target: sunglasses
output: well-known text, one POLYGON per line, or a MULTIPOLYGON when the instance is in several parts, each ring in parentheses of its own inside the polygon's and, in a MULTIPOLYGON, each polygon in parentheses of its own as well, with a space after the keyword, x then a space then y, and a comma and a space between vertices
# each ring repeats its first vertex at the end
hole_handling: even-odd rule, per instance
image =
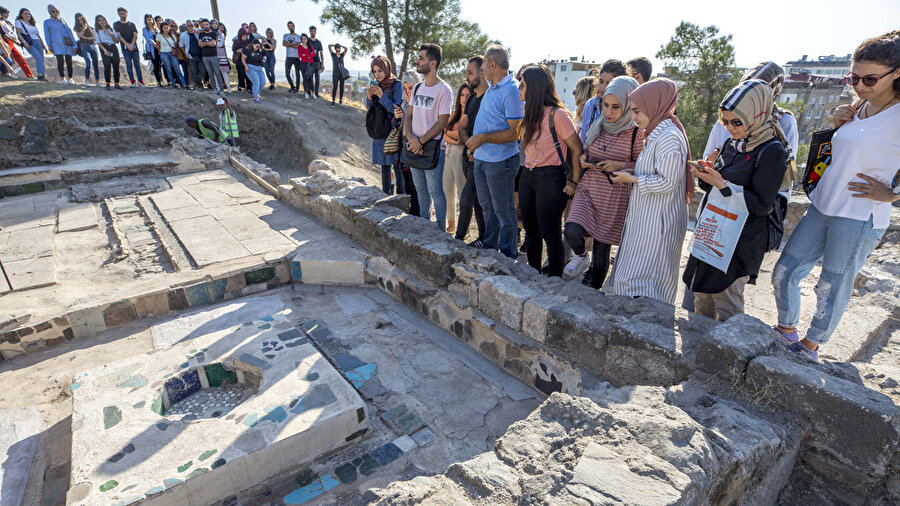
POLYGON ((879 80, 896 71, 900 67, 896 67, 881 76, 874 77, 876 76, 860 76, 851 72, 844 76, 845 81, 849 84, 853 86, 857 85, 861 81, 865 86, 870 87, 874 87, 879 80))
POLYGON ((729 124, 734 127, 741 127, 744 125, 742 121, 738 119, 729 120, 723 119, 721 121, 724 126, 728 126, 729 124))

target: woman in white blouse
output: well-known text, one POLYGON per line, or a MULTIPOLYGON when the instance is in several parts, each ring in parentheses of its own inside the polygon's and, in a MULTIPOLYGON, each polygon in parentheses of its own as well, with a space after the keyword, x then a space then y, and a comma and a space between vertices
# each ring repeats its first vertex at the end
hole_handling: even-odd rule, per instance
POLYGON ((773 271, 773 282, 778 313, 778 324, 775 328, 776 335, 787 345, 789 350, 813 360, 818 360, 818 347, 828 341, 838 325, 852 293, 855 278, 890 223, 891 203, 900 199, 900 190, 895 181, 900 164, 900 33, 900 29, 889 33, 864 41, 855 51, 850 75, 846 76, 860 100, 853 104, 837 107, 833 119, 836 130, 832 139, 832 162, 810 195, 810 206, 794 231, 773 271), (800 314, 800 281, 808 275, 819 260, 822 260, 822 272, 815 288, 817 304, 804 339, 800 340, 797 330, 800 314))

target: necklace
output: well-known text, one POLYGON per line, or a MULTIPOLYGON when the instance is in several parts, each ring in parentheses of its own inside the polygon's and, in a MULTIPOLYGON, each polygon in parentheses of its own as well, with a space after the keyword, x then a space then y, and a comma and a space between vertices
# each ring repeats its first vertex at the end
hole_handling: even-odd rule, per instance
POLYGON ((897 100, 896 96, 890 100, 873 113, 869 113, 869 107, 871 104, 871 102, 867 102, 866 109, 866 118, 871 117, 879 113, 897 100))

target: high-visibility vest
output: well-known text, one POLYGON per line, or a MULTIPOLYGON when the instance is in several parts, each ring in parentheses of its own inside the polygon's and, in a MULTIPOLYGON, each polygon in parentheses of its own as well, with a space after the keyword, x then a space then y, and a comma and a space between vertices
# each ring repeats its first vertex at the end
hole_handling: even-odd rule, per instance
POLYGON ((227 109, 220 112, 220 122, 219 127, 224 138, 227 139, 231 138, 235 139, 239 138, 239 133, 236 119, 236 115, 234 111, 230 111, 227 109))
POLYGON ((197 125, 196 131, 199 137, 206 138, 215 142, 221 142, 220 133, 213 129, 205 127, 203 122, 207 120, 199 119, 201 120, 197 120, 197 125))

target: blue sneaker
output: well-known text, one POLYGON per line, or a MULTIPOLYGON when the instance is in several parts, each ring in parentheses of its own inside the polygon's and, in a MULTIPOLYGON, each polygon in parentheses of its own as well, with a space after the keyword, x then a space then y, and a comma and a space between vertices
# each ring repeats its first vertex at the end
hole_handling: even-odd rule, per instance
POLYGON ((806 358, 815 362, 818 362, 818 354, 817 350, 809 350, 806 346, 799 342, 797 342, 787 347, 787 350, 793 353, 806 357, 806 358))
POLYGON ((796 329, 791 333, 787 333, 783 331, 780 327, 776 325, 773 329, 774 329, 776 336, 778 336, 785 345, 789 346, 800 341, 799 336, 796 329))

